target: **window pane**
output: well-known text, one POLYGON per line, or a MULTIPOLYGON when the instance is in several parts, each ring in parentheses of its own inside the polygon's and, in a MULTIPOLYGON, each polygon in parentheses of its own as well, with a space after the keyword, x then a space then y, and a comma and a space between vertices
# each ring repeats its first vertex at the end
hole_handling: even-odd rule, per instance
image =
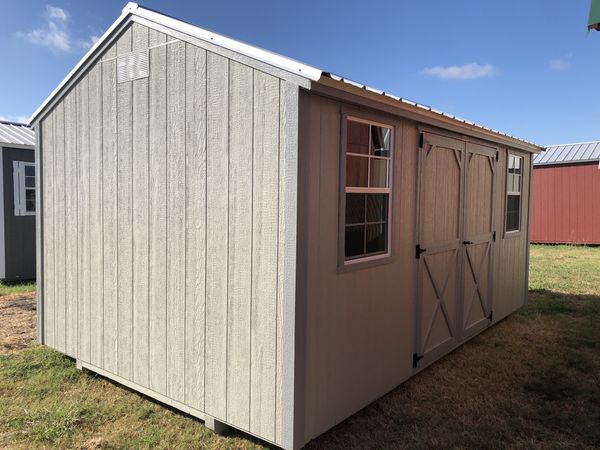
POLYGON ((521 191, 521 176, 519 175, 514 175, 514 178, 513 191, 516 192, 520 193, 521 191))
POLYGON ((390 151, 391 129, 383 127, 372 125, 371 128, 371 143, 372 145, 371 154, 377 156, 381 156, 390 157, 390 151))
POLYGON ((367 197, 367 222, 387 222, 388 218, 388 194, 368 194, 367 197))
POLYGON ((33 189, 26 189, 26 211, 29 212, 35 212, 35 190, 33 189))
POLYGON ((507 210, 506 227, 506 231, 514 231, 519 230, 520 226, 520 195, 508 195, 507 200, 507 210))
POLYGON ((346 187, 367 187, 368 183, 368 164, 369 158, 354 156, 346 156, 346 187))
POLYGON ((367 155, 369 152, 369 124, 348 120, 347 125, 347 152, 363 154, 367 155))
POLYGON ((28 187, 35 187, 35 178, 33 177, 25 177, 25 186, 28 187))
POLYGON ((24 167, 25 171, 25 175, 28 176, 35 176, 35 167, 33 166, 26 166, 24 167))
POLYGON ((358 256, 363 255, 365 251, 364 248, 365 228, 363 224, 359 226, 350 226, 346 227, 345 234, 345 254, 346 258, 350 258, 358 256))
POLYGON ((365 223, 365 194, 346 194, 346 209, 345 213, 346 217, 346 224, 365 223))
POLYGON ((370 162, 371 166, 370 181, 370 187, 389 187, 388 173, 389 161, 384 159, 371 159, 370 162))
POLYGON ((516 173, 520 174, 521 172, 522 158, 520 157, 514 157, 514 163, 515 173, 516 173))
POLYGON ((507 176, 507 191, 509 192, 513 192, 514 182, 514 176, 512 173, 508 173, 507 176))
POLYGON ((385 252, 387 247, 387 224, 380 224, 378 225, 367 225, 366 230, 366 251, 369 255, 369 253, 378 253, 385 252))

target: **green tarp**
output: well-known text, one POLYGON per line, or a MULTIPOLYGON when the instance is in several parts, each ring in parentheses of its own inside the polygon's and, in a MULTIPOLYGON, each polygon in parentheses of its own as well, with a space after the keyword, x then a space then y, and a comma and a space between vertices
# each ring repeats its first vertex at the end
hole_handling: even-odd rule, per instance
POLYGON ((600 30, 600 0, 591 0, 591 5, 589 18, 588 23, 588 29, 593 29, 600 30))

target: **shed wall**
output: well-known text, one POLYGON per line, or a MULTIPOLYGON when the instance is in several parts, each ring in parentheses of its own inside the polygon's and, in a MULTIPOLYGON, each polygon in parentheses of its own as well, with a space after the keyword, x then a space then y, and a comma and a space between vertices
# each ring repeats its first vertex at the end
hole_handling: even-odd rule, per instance
MULTIPOLYGON (((298 389, 304 390, 303 410, 296 420, 304 426, 303 444, 309 441, 399 385, 417 371, 412 366, 413 354, 416 350, 415 337, 418 261, 415 257, 419 139, 420 125, 412 120, 353 104, 341 102, 333 98, 307 93, 301 97, 300 118, 298 292, 299 316, 299 321, 306 330, 306 338, 300 343, 305 367, 298 389), (343 113, 385 123, 394 127, 395 140, 394 147, 391 258, 382 264, 352 269, 338 269, 338 250, 341 132, 343 113)), ((493 323, 499 320, 522 305, 525 301, 527 278, 527 237, 530 154, 520 152, 525 158, 521 231, 508 238, 504 234, 504 219, 507 148, 495 145, 498 149, 495 219, 497 238, 493 245, 494 260, 492 297, 493 323)), ((467 138, 451 134, 459 139, 467 138)))
POLYGON ((43 338, 46 344, 73 357, 87 367, 198 416, 207 415, 273 442, 283 444, 285 399, 290 397, 281 349, 294 335, 282 325, 288 321, 289 297, 295 286, 295 146, 298 87, 278 77, 134 22, 41 122, 43 162, 43 338), (117 56, 149 48, 149 77, 117 83, 117 56))
POLYGON ((589 163, 551 165, 545 166, 534 166, 533 173, 533 200, 531 241, 540 243, 600 244, 600 172, 597 161, 589 163))

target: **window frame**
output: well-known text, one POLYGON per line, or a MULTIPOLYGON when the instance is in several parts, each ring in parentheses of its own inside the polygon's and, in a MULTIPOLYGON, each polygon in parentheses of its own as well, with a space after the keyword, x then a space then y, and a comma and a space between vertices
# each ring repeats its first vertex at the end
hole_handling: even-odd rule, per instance
POLYGON ((391 119, 387 120, 379 116, 374 117, 367 113, 354 111, 342 113, 340 156, 339 199, 338 253, 338 271, 342 272, 391 262, 393 255, 392 249, 393 237, 392 225, 393 211, 395 159, 396 125, 391 119), (390 157, 385 157, 365 155, 360 156, 354 153, 349 154, 362 157, 369 161, 368 168, 370 173, 370 163, 372 159, 383 159, 388 161, 388 181, 389 187, 346 187, 347 127, 349 121, 382 127, 390 129, 390 157), (346 209, 346 194, 386 194, 388 198, 386 251, 380 253, 368 254, 347 259, 345 255, 346 209))
POLYGON ((511 151, 507 151, 505 171, 505 177, 504 190, 505 194, 504 199, 504 237, 507 238, 517 236, 522 232, 523 226, 522 222, 523 212, 523 198, 524 176, 524 167, 525 159, 524 155, 511 151), (510 195, 519 197, 519 209, 518 228, 514 230, 507 230, 508 210, 508 200, 510 195), (508 184, 508 178, 510 167, 511 157, 513 157, 521 160, 521 172, 519 176, 519 190, 518 194, 513 191, 509 191, 508 184))
POLYGON ((37 179, 35 175, 35 163, 33 162, 16 160, 13 163, 13 193, 14 215, 18 217, 23 216, 35 216, 36 214, 37 205, 34 206, 34 211, 27 211, 27 205, 26 194, 27 190, 33 190, 37 198, 37 179), (26 187, 26 167, 33 167, 34 171, 34 187, 26 187))

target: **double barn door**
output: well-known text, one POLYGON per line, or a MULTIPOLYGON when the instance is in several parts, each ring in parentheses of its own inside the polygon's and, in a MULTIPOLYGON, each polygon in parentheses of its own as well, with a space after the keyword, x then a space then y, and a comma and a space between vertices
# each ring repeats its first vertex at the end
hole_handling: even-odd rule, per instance
POLYGON ((418 244, 416 250, 418 261, 416 348, 413 357, 413 367, 430 362, 448 351, 462 341, 490 324, 492 311, 492 287, 491 280, 493 243, 495 239, 494 224, 494 209, 497 149, 483 145, 430 133, 423 133, 419 159, 417 230, 418 244))

